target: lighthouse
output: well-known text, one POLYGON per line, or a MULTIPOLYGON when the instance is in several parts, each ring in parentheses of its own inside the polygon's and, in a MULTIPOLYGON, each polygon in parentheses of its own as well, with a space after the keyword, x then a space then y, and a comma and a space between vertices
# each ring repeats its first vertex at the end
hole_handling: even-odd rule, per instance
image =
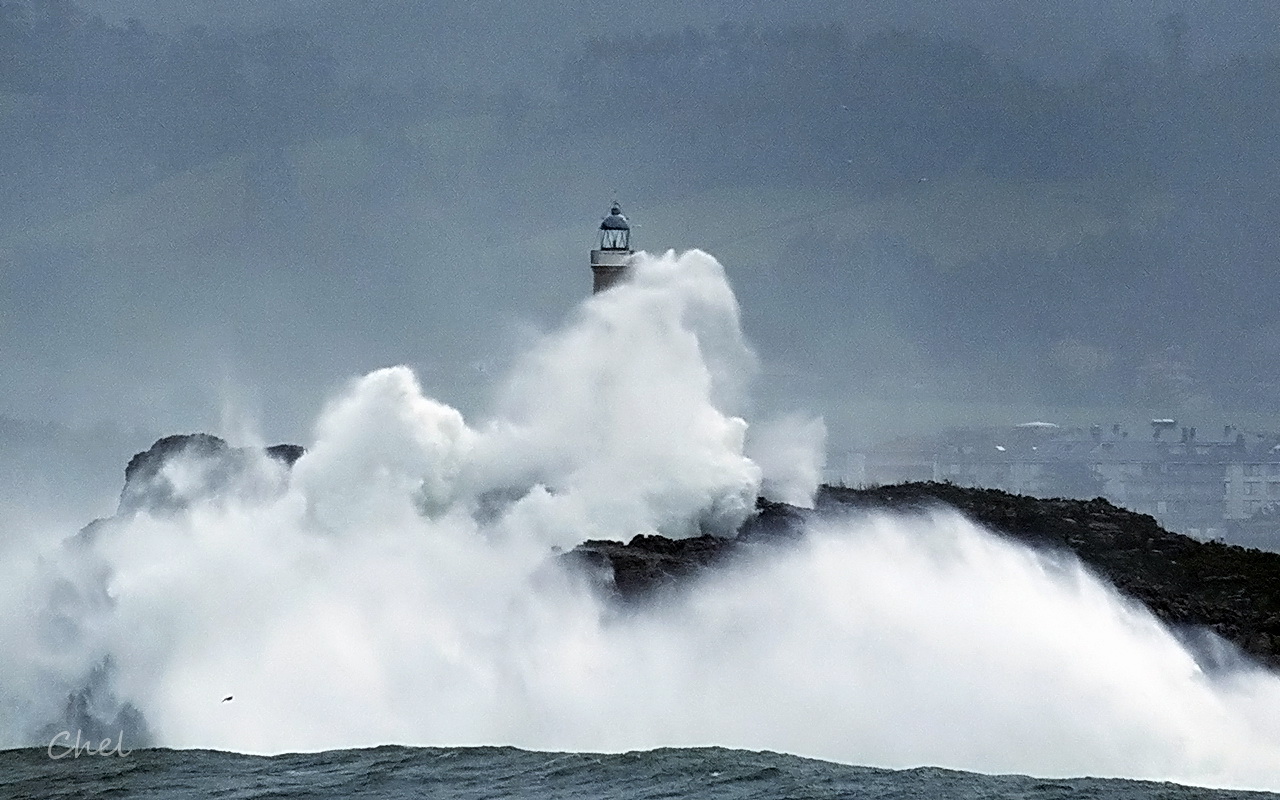
POLYGON ((630 225, 626 217, 622 214, 620 206, 615 202, 612 206, 609 213, 600 224, 598 247, 590 252, 590 262, 593 275, 593 293, 598 293, 625 279, 628 273, 632 252, 630 237, 630 225))

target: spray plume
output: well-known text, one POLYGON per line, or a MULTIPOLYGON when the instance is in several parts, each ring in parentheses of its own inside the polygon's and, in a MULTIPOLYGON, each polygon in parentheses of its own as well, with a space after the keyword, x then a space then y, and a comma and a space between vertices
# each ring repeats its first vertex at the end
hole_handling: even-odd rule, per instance
POLYGON ((710 744, 774 749, 854 763, 1159 778, 1206 784, 1280 788, 1280 679, 1257 670, 1210 677, 1162 625, 1071 562, 1038 554, 990 535, 956 515, 833 519, 814 524, 802 540, 743 557, 650 605, 622 613, 553 552, 599 536, 730 534, 747 518, 762 487, 793 503, 810 501, 821 463, 821 422, 790 417, 749 438, 740 413, 755 360, 741 333, 736 303, 717 261, 697 251, 640 258, 633 282, 585 301, 565 327, 536 341, 501 389, 493 418, 476 424, 427 396, 406 367, 379 370, 355 381, 323 410, 307 452, 291 468, 263 456, 219 472, 196 456, 167 461, 126 514, 91 527, 42 561, 14 558, 5 590, 1 689, 7 745, 32 744, 78 691, 85 716, 133 725, 160 745, 265 752, 400 743, 426 745, 509 744, 533 748, 599 750, 710 744))

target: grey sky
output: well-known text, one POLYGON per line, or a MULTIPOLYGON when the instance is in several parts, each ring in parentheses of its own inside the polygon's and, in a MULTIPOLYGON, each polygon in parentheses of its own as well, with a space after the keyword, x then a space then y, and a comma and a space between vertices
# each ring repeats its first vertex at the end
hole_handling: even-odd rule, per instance
POLYGON ((735 2, 513 3, 172 2, 85 0, 77 5, 114 26, 137 14, 143 33, 81 25, 74 37, 42 29, 31 50, 11 48, 0 112, 7 139, 0 210, 0 416, 87 428, 109 422, 136 437, 201 429, 236 435, 251 420, 267 441, 304 440, 316 410, 336 385, 371 368, 403 362, 416 368, 429 392, 470 412, 483 411, 491 383, 530 331, 555 324, 591 285, 585 259, 595 223, 615 196, 636 222, 640 247, 704 247, 727 264, 764 363, 761 407, 799 404, 827 416, 836 447, 899 430, 1054 413, 1080 420, 1155 410, 1268 422, 1280 359, 1280 330, 1263 299, 1276 283, 1279 6, 1266 0, 1194 1, 735 2), (1178 60, 1167 18, 1184 13, 1178 60))

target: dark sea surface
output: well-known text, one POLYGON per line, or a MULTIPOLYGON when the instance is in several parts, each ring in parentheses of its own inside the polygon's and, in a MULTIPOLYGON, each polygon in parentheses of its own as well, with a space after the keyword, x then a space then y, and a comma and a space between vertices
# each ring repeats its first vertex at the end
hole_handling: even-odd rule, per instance
POLYGON ((1276 798, 1278 794, 1197 789, 1162 783, 1092 779, 1050 780, 1019 776, 992 776, 930 768, 897 771, 842 765, 784 755, 712 748, 672 749, 609 755, 533 752, 510 748, 417 748, 386 746, 377 748, 262 757, 201 750, 140 749, 122 757, 81 756, 52 761, 44 749, 0 751, 0 796, 6 800, 61 798, 495 798, 787 798, 1070 798, 1077 800, 1092 798, 1276 798))

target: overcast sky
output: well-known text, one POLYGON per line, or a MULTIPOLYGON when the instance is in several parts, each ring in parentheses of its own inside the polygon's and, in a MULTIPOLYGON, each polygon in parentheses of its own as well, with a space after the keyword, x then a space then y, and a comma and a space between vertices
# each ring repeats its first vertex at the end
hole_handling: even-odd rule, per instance
POLYGON ((118 425, 124 442, 191 429, 303 442, 322 399, 350 377, 386 364, 410 363, 434 395, 480 413, 493 380, 531 331, 555 325, 590 287, 586 257, 597 222, 615 196, 635 221, 645 249, 703 247, 724 260, 744 305, 745 324, 764 361, 761 407, 799 404, 827 416, 838 448, 896 432, 1055 414, 1068 423, 1159 412, 1269 425, 1280 358, 1280 328, 1269 318, 1279 203, 1275 189, 1280 6, 1270 0, 774 2, 480 3, 81 0, 79 8, 106 21, 42 22, 48 2, 9 19, 0 106, 5 135, 0 204, 0 416, 84 428, 118 425))

